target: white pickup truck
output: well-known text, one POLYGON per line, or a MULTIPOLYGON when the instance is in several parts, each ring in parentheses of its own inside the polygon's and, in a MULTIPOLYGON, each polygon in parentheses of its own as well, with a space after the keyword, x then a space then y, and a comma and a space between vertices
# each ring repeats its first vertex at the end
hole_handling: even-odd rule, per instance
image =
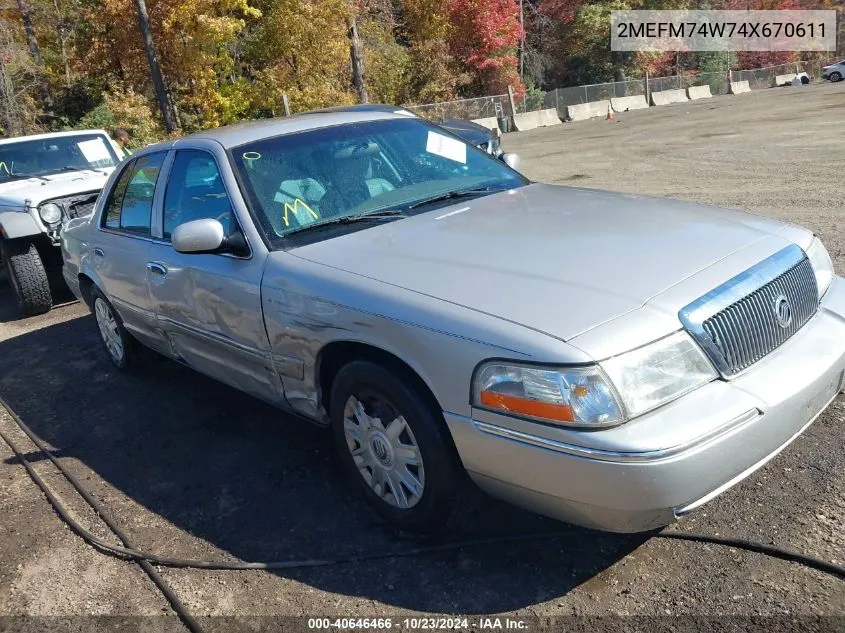
POLYGON ((85 130, 44 134, 0 140, 0 259, 20 309, 26 316, 48 312, 53 307, 49 279, 61 277, 60 231, 67 220, 91 214, 98 195, 115 167, 125 155, 104 130, 85 130))

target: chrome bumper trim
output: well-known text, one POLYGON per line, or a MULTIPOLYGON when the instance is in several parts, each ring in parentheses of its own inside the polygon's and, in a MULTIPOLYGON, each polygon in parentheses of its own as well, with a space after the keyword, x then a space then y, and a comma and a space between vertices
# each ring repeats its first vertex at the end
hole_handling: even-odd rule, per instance
POLYGON ((597 461, 633 463, 650 463, 669 459, 691 450, 701 448, 757 420, 763 413, 755 408, 749 410, 708 433, 686 443, 664 449, 641 452, 612 451, 575 445, 525 433, 504 427, 474 420, 473 424, 479 431, 502 438, 573 456, 597 461))

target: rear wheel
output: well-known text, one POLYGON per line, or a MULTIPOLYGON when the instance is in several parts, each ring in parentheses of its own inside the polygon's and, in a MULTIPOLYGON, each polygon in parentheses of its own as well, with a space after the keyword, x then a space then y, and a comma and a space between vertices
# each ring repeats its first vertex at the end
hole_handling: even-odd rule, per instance
POLYGON ((829 76, 829 80, 833 82, 837 82, 842 80, 842 75, 840 72, 834 71, 829 76))
POLYGON ((441 413, 432 409, 414 382, 400 373, 369 361, 354 361, 343 367, 334 380, 331 395, 331 419, 333 434, 345 469, 357 484, 367 502, 380 516, 401 529, 424 533, 441 532, 454 525, 466 485, 466 475, 461 466, 441 413))
POLYGON ((119 316, 108 301, 95 286, 91 292, 93 310, 102 343, 111 361, 118 369, 126 370, 136 363, 138 356, 138 344, 125 329, 119 316))
POLYGON ((21 312, 28 316, 46 313, 52 308, 52 297, 48 277, 37 248, 33 243, 24 240, 0 241, 0 249, 6 274, 21 312))

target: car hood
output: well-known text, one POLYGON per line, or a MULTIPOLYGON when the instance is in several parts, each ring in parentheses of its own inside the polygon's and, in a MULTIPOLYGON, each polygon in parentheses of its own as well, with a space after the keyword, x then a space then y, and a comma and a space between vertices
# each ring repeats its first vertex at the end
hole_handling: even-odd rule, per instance
POLYGON ((114 168, 110 167, 95 171, 91 170, 85 170, 47 175, 42 178, 29 178, 0 183, 0 206, 15 207, 23 207, 27 199, 34 207, 46 200, 72 195, 83 192, 101 190, 114 168))
POLYGON ((535 184, 484 197, 289 250, 289 254, 496 316, 565 340, 644 305, 651 298, 726 257, 789 226, 784 223, 741 212, 669 200, 559 186, 535 184))
POLYGON ((440 124, 440 126, 457 136, 470 143, 477 145, 490 141, 493 136, 491 130, 473 122, 460 120, 449 120, 440 124))

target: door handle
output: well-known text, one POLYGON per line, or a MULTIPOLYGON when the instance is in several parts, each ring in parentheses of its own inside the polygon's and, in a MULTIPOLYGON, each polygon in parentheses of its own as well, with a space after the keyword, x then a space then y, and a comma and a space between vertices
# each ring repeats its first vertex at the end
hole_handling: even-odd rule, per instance
POLYGON ((146 265, 147 270, 151 272, 162 276, 167 275, 167 268, 162 264, 158 262, 148 262, 146 265))
POLYGON ((96 256, 100 257, 104 257, 104 252, 101 248, 97 247, 96 246, 93 250, 93 254, 96 256))

